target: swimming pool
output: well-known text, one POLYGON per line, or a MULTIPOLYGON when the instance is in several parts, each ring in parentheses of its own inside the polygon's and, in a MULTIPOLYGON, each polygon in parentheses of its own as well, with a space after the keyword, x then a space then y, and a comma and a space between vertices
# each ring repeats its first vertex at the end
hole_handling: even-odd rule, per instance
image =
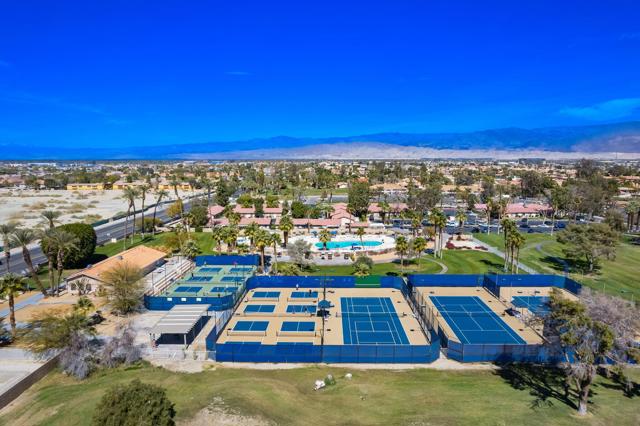
MULTIPOLYGON (((382 241, 368 241, 350 240, 345 241, 331 241, 327 243, 327 249, 339 249, 357 247, 376 247, 382 245, 382 241)), ((323 249, 324 247, 323 243, 319 242, 315 244, 315 247, 319 249, 323 249)))

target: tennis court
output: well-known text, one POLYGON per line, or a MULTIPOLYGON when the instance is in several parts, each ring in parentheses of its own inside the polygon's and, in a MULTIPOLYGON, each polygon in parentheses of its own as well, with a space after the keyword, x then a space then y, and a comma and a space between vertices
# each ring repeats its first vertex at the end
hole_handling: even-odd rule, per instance
POLYGON ((438 311, 437 315, 444 319, 462 344, 525 344, 526 342, 477 296, 428 296, 438 311))
POLYGON ((252 298, 259 299, 278 299, 280 295, 280 291, 256 291, 252 294, 252 298))
POLYGON ((218 273, 223 269, 220 267, 202 267, 197 270, 197 273, 216 274, 218 273))
POLYGON ((293 293, 292 291, 290 298, 293 299, 299 299, 310 298, 315 299, 319 296, 317 291, 294 291, 293 293))
POLYGON ((315 314, 317 309, 315 305, 288 305, 286 309, 286 313, 295 314, 315 314))
POLYGON ((197 282, 203 282, 201 283, 209 282, 213 280, 213 277, 204 276, 200 276, 194 275, 183 280, 184 283, 197 282))
POLYGON ((196 293, 203 289, 199 286, 181 286, 179 287, 178 287, 173 291, 177 292, 192 293, 196 293))
POLYGON ((228 332, 233 333, 246 333, 266 335, 266 331, 269 325, 269 321, 238 321, 233 328, 228 330, 228 332))
POLYGON ((514 296, 512 300, 513 305, 518 308, 525 308, 535 315, 542 317, 547 315, 550 312, 548 304, 550 298, 545 296, 514 296))
POLYGON ((341 305, 341 311, 338 315, 342 318, 343 338, 344 344, 387 344, 391 345, 410 344, 390 297, 344 297, 340 299, 341 305))
POLYGON ((275 309, 275 305, 261 304, 257 305, 247 305, 245 308, 244 313, 246 314, 257 313, 273 313, 275 309))
POLYGON ((245 278, 241 276, 224 276, 219 280, 222 282, 241 282, 245 280, 245 278))
POLYGON ((282 332, 303 332, 301 333, 310 332, 315 332, 315 322, 311 321, 283 321, 280 330, 282 332))

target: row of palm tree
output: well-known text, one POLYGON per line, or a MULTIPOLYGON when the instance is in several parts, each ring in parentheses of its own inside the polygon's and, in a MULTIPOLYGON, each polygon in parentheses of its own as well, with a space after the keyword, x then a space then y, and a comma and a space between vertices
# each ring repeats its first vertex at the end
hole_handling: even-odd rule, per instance
POLYGON ((416 237, 410 240, 401 235, 396 237, 395 244, 395 248, 396 252, 400 257, 400 262, 403 267, 405 263, 404 260, 406 256, 412 253, 416 254, 418 258, 418 264, 420 265, 422 255, 428 244, 427 239, 423 237, 416 237))
MULTIPOLYGON (((141 223, 140 232, 143 239, 145 236, 145 204, 147 199, 147 195, 151 193, 152 189, 155 197, 155 201, 152 218, 152 235, 155 235, 157 209, 162 200, 169 196, 169 192, 156 186, 155 189, 149 182, 135 187, 127 187, 123 189, 122 197, 127 203, 127 210, 125 218, 125 237, 123 240, 123 245, 126 250, 127 244, 127 236, 129 233, 129 218, 133 211, 133 230, 129 236, 132 245, 136 232, 136 202, 139 198, 141 202, 141 223)), ((178 182, 174 187, 178 201, 181 201, 178 195, 177 188, 178 182)))
POLYGON ((504 270, 513 273, 519 273, 519 259, 520 249, 525 245, 525 238, 517 229, 515 222, 510 219, 506 218, 501 221, 505 250, 505 257, 504 270))

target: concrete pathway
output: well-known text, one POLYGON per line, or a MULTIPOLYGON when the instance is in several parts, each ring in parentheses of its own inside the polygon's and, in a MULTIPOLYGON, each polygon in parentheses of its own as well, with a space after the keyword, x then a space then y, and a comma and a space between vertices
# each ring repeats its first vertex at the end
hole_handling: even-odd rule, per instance
POLYGON ((434 263, 440 266, 441 270, 436 274, 445 274, 448 272, 448 268, 447 265, 439 261, 432 258, 427 257, 423 257, 422 260, 426 260, 430 262, 434 263))
MULTIPOLYGON (((487 249, 488 252, 496 255, 505 260, 505 253, 500 250, 499 249, 479 240, 474 237, 474 243, 487 249)), ((518 262, 519 269, 524 271, 530 274, 538 274, 539 272, 525 265, 520 262, 518 262)))

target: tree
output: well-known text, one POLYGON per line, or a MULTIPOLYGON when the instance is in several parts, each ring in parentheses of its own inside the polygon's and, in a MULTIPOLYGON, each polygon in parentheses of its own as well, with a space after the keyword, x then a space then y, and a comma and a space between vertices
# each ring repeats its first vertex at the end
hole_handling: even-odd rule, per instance
POLYGON ((254 249, 255 238, 261 229, 259 225, 254 221, 252 221, 249 225, 245 227, 244 231, 244 235, 249 238, 250 244, 250 250, 253 251, 254 249))
POLYGON ((227 253, 231 254, 231 251, 235 248, 237 241, 239 231, 236 226, 225 226, 222 231, 223 239, 227 247, 227 253))
POLYGON ((396 237, 395 242, 395 251, 399 254, 401 263, 401 266, 404 266, 404 257, 407 253, 409 249, 408 241, 407 240, 404 236, 400 235, 396 237))
POLYGON ((30 272, 32 278, 43 295, 47 296, 47 293, 39 278, 32 261, 28 246, 35 241, 35 233, 29 229, 16 228, 12 234, 11 241, 17 246, 21 247, 24 261, 30 272))
POLYGON ((117 265, 102 274, 103 284, 106 298, 112 309, 117 315, 125 315, 134 312, 140 307, 142 296, 144 292, 144 285, 142 279, 142 271, 133 265, 125 262, 117 265))
POLYGON ((12 336, 15 340, 16 334, 15 304, 14 300, 15 296, 22 292, 26 291, 27 287, 26 280, 18 275, 9 273, 0 278, 0 294, 4 297, 8 298, 10 323, 12 336))
POLYGON ((55 223, 57 220, 61 215, 61 213, 57 211, 51 210, 46 210, 42 212, 41 211, 41 216, 46 222, 49 228, 49 229, 53 229, 55 227, 55 223))
POLYGON ((361 277, 370 275, 371 271, 371 267, 367 264, 363 262, 357 262, 357 261, 353 263, 354 271, 354 275, 361 277))
POLYGON ((294 218, 303 218, 306 216, 307 212, 307 208, 301 201, 297 200, 292 202, 290 208, 291 212, 291 216, 294 218))
POLYGON ((132 234, 131 232, 132 238, 135 233, 135 201, 138 196, 138 192, 134 187, 126 186, 123 191, 122 198, 127 201, 127 210, 125 218, 125 234, 123 240, 123 245, 126 250, 126 242, 128 235, 128 228, 129 218, 132 208, 134 213, 134 228, 132 234))
POLYGON ((155 385, 143 383, 136 379, 127 385, 118 385, 108 390, 97 406, 92 421, 93 426, 110 426, 114 425, 129 426, 171 426, 175 425, 174 419, 175 415, 174 405, 167 397, 164 389, 155 385))
POLYGON ((278 258, 278 248, 282 243, 280 236, 278 233, 271 233, 270 236, 270 242, 273 247, 273 256, 275 272, 277 273, 278 269, 277 256, 278 258))
POLYGON ((588 272, 593 272, 598 265, 601 258, 606 258, 610 260, 615 259, 616 249, 619 239, 619 234, 613 230, 606 224, 601 224, 579 225, 572 224, 557 235, 558 242, 565 244, 564 251, 565 255, 576 262, 584 261, 588 267, 588 272))
POLYGON ((429 221, 434 227, 435 232, 436 236, 436 240, 434 246, 434 256, 442 258, 442 252, 444 244, 444 231, 446 228, 447 221, 446 217, 442 211, 438 208, 433 208, 429 215, 429 221))
POLYGON ((422 254, 427 247, 427 242, 425 238, 421 237, 416 237, 418 238, 413 239, 411 243, 412 248, 418 256, 418 264, 420 265, 422 254))
POLYGON ((152 235, 155 235, 156 225, 157 224, 156 219, 158 205, 160 204, 163 199, 169 196, 169 192, 163 189, 161 189, 157 188, 155 191, 156 201, 154 205, 153 214, 153 220, 152 222, 153 226, 152 231, 152 235))
POLYGON ((131 321, 125 324, 117 326, 115 335, 108 339, 101 352, 100 361, 101 365, 106 367, 113 368, 122 364, 129 365, 140 360, 141 356, 141 351, 139 346, 135 343, 136 333, 131 321))
POLYGON ((77 250, 80 242, 79 238, 72 233, 61 230, 57 230, 51 243, 56 247, 57 280, 56 283, 56 296, 59 296, 60 284, 63 272, 64 266, 65 255, 72 250, 77 250))
POLYGON ((12 223, 8 223, 4 224, 0 224, 0 233, 2 237, 3 250, 4 254, 6 271, 7 274, 10 273, 10 262, 11 252, 10 254, 11 237, 17 226, 16 224, 12 223))
POLYGON ((173 218, 182 217, 184 208, 182 201, 183 200, 176 200, 175 202, 170 205, 167 209, 167 215, 171 218, 173 218))
POLYGON ((28 350, 40 356, 47 356, 53 354, 59 354, 58 362, 63 371, 80 379, 87 377, 94 368, 94 353, 97 343, 94 338, 96 334, 96 330, 90 323, 87 317, 81 310, 73 309, 70 313, 64 314, 54 310, 37 313, 27 323, 20 333, 28 350))
MULTIPOLYGON (((75 246, 65 251, 63 258, 63 267, 66 269, 73 269, 86 267, 94 253, 97 242, 97 236, 93 227, 89 224, 77 223, 72 223, 59 226, 54 229, 58 232, 63 232, 71 234, 77 238, 75 246)), ((50 249, 48 246, 49 240, 45 239, 40 242, 43 253, 47 253, 50 249)), ((55 253, 58 251, 56 246, 55 253)))
POLYGON ((361 219, 367 216, 371 195, 369 184, 366 180, 355 180, 357 181, 352 181, 348 191, 348 198, 347 207, 350 212, 361 219))
POLYGON ((328 250, 328 243, 331 241, 332 237, 330 231, 326 228, 324 228, 320 231, 319 236, 319 241, 323 244, 323 248, 325 251, 328 250))
POLYGON ((467 217, 466 212, 462 209, 458 209, 456 212, 455 218, 458 223, 459 227, 459 232, 460 234, 464 233, 464 225, 467 219, 467 217))
POLYGON ((362 248, 364 249, 364 245, 363 238, 366 234, 365 229, 362 227, 358 227, 357 231, 356 229, 356 234, 359 238, 361 243, 362 248))
POLYGON ((617 232, 622 232, 626 230, 625 222, 625 218, 622 212, 616 209, 608 209, 605 214, 605 218, 604 222, 612 229, 617 232))
POLYGON ((614 335, 610 328, 602 322, 594 320, 587 314, 585 306, 579 302, 565 299, 557 289, 553 289, 549 303, 550 312, 545 318, 544 332, 545 336, 545 344, 551 349, 552 353, 557 353, 563 360, 560 364, 569 382, 573 384, 578 395, 578 413, 586 416, 590 389, 597 372, 598 365, 604 361, 605 357, 614 346, 614 335))
POLYGON ((280 222, 278 226, 280 231, 283 233, 284 245, 285 249, 287 247, 289 234, 294 228, 294 226, 293 222, 289 216, 282 216, 280 220, 280 222))
MULTIPOLYGON (((144 225, 144 219, 145 203, 147 194, 149 193, 151 189, 151 185, 146 183, 139 187, 139 193, 141 201, 141 223, 144 225)), ((141 234, 142 238, 144 238, 145 230, 144 226, 142 228, 141 226, 141 234)), ((134 222, 134 230, 135 228, 135 220, 134 222)))
POLYGON ((219 254, 222 252, 221 248, 221 244, 223 239, 223 235, 222 228, 218 227, 214 227, 211 234, 212 236, 213 243, 216 248, 217 253, 219 254))
POLYGON ((271 239, 270 234, 267 230, 259 229, 254 238, 254 243, 256 247, 260 252, 261 260, 261 270, 264 271, 265 269, 265 248, 271 245, 271 239))
POLYGON ((308 257, 311 251, 311 244, 302 239, 297 239, 291 244, 287 247, 287 252, 292 262, 296 265, 301 268, 308 268, 310 264, 308 257))
POLYGON ((294 263, 283 263, 279 264, 276 272, 278 275, 289 276, 297 276, 301 274, 301 271, 299 267, 294 263))
POLYGON ((208 224, 209 219, 208 210, 205 205, 199 204, 201 203, 197 203, 192 206, 189 212, 190 224, 195 227, 202 227, 208 224))
POLYGON ((196 241, 192 239, 188 239, 185 243, 182 250, 182 254, 186 257, 192 260, 201 252, 199 247, 196 241))

